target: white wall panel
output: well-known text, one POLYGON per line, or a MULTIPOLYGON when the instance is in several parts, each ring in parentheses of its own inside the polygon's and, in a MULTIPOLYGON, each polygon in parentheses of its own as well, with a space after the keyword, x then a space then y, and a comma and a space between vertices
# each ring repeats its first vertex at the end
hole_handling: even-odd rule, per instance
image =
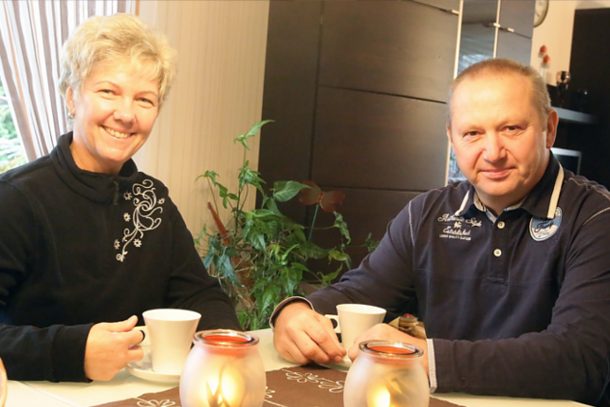
MULTIPOLYGON (((170 195, 179 208, 191 232, 196 235, 205 221, 212 225, 207 205, 212 193, 203 179, 195 183, 195 178, 207 170, 213 170, 220 174, 219 181, 231 189, 237 186, 237 175, 243 156, 243 149, 232 140, 261 118, 265 56, 269 1, 140 1, 140 17, 166 34, 178 53, 178 71, 177 78, 149 139, 135 159, 141 170, 162 180, 170 188, 170 195)), ((259 136, 250 142, 251 151, 247 154, 251 167, 257 169, 259 136)), ((248 207, 254 207, 255 194, 250 193, 248 207)), ((228 220, 228 212, 221 217, 228 220)))

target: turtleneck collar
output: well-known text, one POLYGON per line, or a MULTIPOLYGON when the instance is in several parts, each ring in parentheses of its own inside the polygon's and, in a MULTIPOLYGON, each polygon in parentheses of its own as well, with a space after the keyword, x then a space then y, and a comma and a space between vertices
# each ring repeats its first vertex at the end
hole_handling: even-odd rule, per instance
POLYGON ((117 200, 119 192, 129 189, 139 179, 139 173, 134 161, 130 159, 123 166, 117 175, 90 172, 79 168, 74 161, 70 148, 74 134, 71 132, 60 137, 56 146, 50 154, 51 159, 55 170, 61 179, 71 189, 78 194, 98 203, 110 203, 117 200))

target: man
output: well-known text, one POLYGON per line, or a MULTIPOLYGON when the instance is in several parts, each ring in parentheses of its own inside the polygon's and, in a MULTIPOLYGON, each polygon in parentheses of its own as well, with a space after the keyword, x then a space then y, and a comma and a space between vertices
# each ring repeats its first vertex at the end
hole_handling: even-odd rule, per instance
MULTIPOLYGON (((391 339, 419 345, 425 352, 424 362, 432 390, 513 396, 570 399, 597 405, 610 406, 608 383, 610 379, 610 251, 606 247, 610 241, 610 193, 599 185, 562 169, 550 150, 555 140, 558 115, 552 110, 544 82, 533 69, 510 60, 492 59, 469 67, 451 84, 447 133, 460 168, 468 181, 425 193, 412 200, 390 224, 380 245, 358 268, 345 274, 339 283, 316 292, 304 300, 288 299, 275 312, 275 347, 284 358, 301 363, 339 361, 346 352, 340 346, 329 321, 321 315, 334 312, 339 303, 365 303, 380 306, 395 316, 407 311, 416 312, 425 325, 429 340, 416 339, 387 325, 377 325, 356 339, 356 343, 369 339, 391 339)), ((355 359, 358 350, 355 344, 348 352, 355 359)))

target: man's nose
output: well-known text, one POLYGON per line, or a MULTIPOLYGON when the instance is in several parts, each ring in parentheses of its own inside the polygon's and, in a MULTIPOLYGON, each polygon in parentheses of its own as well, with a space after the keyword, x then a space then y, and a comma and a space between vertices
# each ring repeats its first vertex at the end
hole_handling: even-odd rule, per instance
POLYGON ((488 133, 486 137, 485 143, 485 147, 484 156, 485 160, 489 162, 496 162, 501 160, 505 157, 506 153, 500 137, 497 133, 488 133))

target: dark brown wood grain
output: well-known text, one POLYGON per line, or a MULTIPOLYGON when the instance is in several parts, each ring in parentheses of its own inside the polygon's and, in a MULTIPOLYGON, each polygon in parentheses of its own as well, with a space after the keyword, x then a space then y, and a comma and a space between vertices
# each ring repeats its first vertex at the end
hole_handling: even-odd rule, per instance
POLYGON ((324 4, 324 13, 320 76, 321 85, 400 95, 440 101, 444 101, 447 88, 452 81, 456 47, 458 16, 418 3, 406 1, 365 1, 361 2, 331 1, 324 4))
POLYGON ((371 93, 329 88, 319 88, 314 146, 313 178, 319 185, 421 191, 444 186, 448 143, 445 128, 446 104, 371 93))

